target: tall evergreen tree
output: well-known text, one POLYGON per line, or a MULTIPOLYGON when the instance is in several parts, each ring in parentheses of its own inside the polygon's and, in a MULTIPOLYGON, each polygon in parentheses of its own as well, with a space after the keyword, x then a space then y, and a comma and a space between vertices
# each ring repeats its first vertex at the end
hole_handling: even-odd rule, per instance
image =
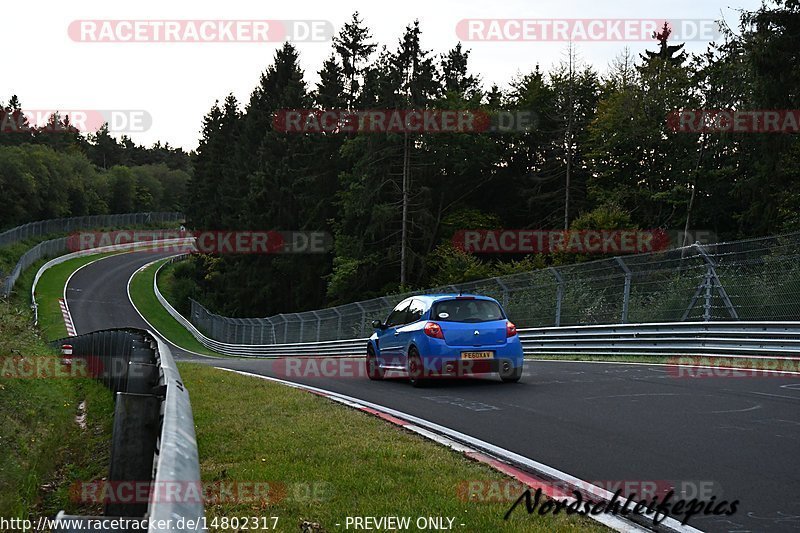
POLYGON ((370 56, 374 52, 377 45, 371 41, 371 33, 360 18, 357 10, 352 16, 349 22, 345 23, 338 35, 334 39, 334 46, 340 57, 344 76, 346 81, 345 86, 345 91, 348 107, 352 109, 356 106, 362 85, 361 79, 370 56))

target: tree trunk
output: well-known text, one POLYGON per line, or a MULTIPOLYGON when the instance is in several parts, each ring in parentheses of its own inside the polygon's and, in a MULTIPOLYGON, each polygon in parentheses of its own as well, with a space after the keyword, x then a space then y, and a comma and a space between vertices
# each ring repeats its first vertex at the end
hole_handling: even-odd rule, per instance
POLYGON ((407 234, 408 202, 409 194, 408 189, 409 185, 410 163, 410 151, 408 133, 404 133, 404 151, 402 181, 402 220, 401 243, 400 285, 405 286, 407 278, 407 234))

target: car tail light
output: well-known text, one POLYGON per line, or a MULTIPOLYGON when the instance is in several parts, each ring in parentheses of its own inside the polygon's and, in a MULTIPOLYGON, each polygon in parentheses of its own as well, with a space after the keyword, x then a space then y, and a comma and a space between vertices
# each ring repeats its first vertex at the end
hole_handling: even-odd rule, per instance
POLYGON ((434 322, 427 322, 424 328, 424 333, 428 336, 433 338, 444 339, 443 331, 441 327, 438 323, 434 322))
POLYGON ((509 321, 507 321, 506 332, 507 338, 515 336, 517 333, 516 325, 509 321))

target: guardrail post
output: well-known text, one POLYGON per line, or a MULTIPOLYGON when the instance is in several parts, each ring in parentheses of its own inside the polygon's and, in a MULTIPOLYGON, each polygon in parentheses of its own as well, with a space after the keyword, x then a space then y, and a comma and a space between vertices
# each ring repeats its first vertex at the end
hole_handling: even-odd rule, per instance
POLYGON ((555 277, 557 282, 556 301, 555 322, 555 326, 558 327, 560 326, 561 318, 561 312, 564 289, 563 277, 561 275, 554 267, 548 267, 555 277))
POLYGON ((620 257, 616 257, 614 258, 625 274, 624 289, 621 322, 623 324, 627 323, 628 319, 629 305, 631 282, 631 271, 620 257))

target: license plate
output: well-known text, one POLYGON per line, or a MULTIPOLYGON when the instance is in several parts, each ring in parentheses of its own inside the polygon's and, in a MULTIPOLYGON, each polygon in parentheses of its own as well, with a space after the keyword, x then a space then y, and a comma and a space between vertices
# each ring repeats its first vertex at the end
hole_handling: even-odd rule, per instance
POLYGON ((461 352, 461 359, 491 359, 494 357, 494 353, 491 351, 470 351, 466 352, 461 352))

